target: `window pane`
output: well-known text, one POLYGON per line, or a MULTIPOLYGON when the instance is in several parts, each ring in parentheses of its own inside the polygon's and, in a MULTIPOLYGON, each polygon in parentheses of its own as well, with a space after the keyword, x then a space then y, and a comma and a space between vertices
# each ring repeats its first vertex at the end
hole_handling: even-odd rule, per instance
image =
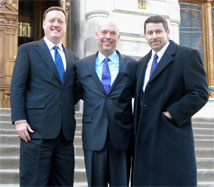
POLYGON ((196 4, 184 3, 180 2, 180 13, 181 17, 180 30, 180 44, 184 46, 188 46, 196 49, 200 51, 203 60, 204 55, 203 42, 203 34, 202 15, 202 6, 198 4, 196 4))

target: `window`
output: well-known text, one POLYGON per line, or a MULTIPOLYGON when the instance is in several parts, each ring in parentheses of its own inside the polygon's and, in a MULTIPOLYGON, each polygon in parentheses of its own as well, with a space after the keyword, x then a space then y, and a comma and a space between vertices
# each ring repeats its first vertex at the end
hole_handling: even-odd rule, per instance
POLYGON ((184 46, 188 46, 196 49, 200 51, 202 57, 202 59, 204 54, 203 41, 203 32, 202 13, 202 7, 200 4, 180 3, 180 14, 181 18, 180 27, 180 44, 184 46))
MULTIPOLYGON (((204 65, 207 76, 208 85, 214 86, 214 43, 213 39, 214 27, 214 0, 179 0, 180 8, 180 44, 186 46, 188 46, 197 49, 200 53, 204 62, 204 65)), ((210 93, 210 97, 214 97, 214 92, 210 93)))

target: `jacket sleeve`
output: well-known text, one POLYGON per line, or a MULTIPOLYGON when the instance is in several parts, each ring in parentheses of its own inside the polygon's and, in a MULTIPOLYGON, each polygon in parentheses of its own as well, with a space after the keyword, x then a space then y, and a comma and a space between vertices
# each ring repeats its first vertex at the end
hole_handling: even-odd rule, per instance
POLYGON ((27 120, 25 104, 26 106, 26 90, 29 73, 30 65, 29 59, 25 46, 20 46, 18 50, 18 54, 16 60, 15 59, 15 64, 13 74, 11 85, 10 100, 11 104, 11 108, 12 116, 11 114, 12 121, 13 123, 18 120, 22 120, 25 119, 27 120))
POLYGON ((169 106, 167 109, 172 116, 172 117, 176 122, 179 126, 180 126, 190 119, 190 118, 204 106, 208 100, 209 96, 207 87, 208 88, 206 79, 206 75, 204 70, 202 61, 199 52, 195 50, 191 50, 184 65, 183 70, 183 78, 185 90, 183 97, 176 102, 169 106))

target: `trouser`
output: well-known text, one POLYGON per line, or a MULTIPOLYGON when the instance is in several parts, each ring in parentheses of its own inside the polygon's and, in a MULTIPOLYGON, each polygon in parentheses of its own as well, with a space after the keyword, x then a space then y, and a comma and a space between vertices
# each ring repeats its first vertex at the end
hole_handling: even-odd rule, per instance
POLYGON ((118 150, 113 147, 110 140, 107 140, 107 141, 104 148, 100 151, 89 151, 85 150, 84 152, 86 169, 87 173, 88 182, 88 186, 107 186, 109 182, 110 186, 128 186, 129 182, 131 157, 130 152, 122 150, 118 150))
POLYGON ((55 139, 32 139, 27 143, 21 140, 20 153, 20 186, 73 186, 74 164, 74 151, 73 142, 65 139, 61 133, 60 136, 55 139))

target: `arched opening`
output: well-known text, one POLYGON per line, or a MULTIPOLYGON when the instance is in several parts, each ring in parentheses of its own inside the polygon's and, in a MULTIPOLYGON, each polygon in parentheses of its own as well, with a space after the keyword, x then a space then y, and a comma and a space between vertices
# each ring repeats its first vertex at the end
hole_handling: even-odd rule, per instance
POLYGON ((19 0, 19 6, 18 11, 19 9, 18 22, 18 46, 20 45, 31 41, 35 41, 41 39, 44 35, 44 33, 42 27, 42 21, 43 13, 48 7, 53 6, 58 6, 60 5, 59 0, 50 0, 46 1, 40 0, 27 0, 29 1, 23 0, 19 0))

